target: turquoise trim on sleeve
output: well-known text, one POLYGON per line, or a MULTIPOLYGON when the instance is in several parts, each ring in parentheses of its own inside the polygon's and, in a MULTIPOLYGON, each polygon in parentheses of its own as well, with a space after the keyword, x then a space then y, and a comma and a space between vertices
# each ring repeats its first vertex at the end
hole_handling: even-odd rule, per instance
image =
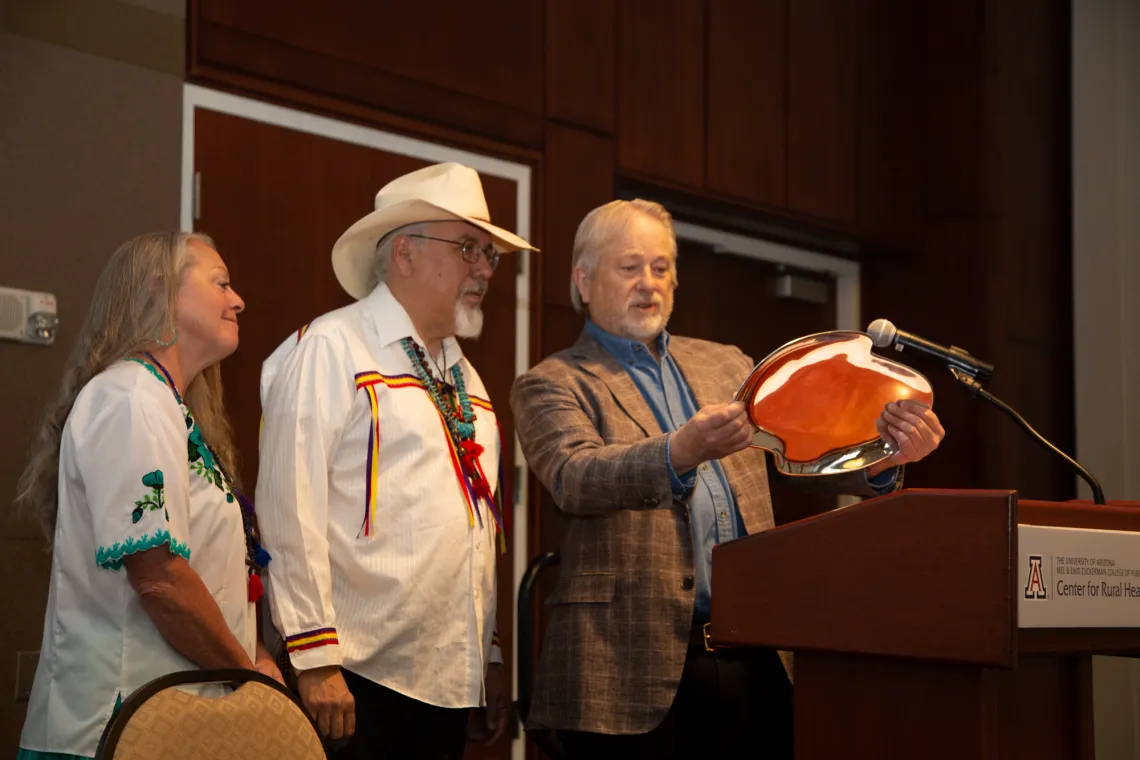
POLYGON ((18 751, 17 760, 91 760, 91 756, 84 756, 61 753, 49 752, 44 752, 33 750, 29 750, 21 747, 18 751))
POLYGON ((151 536, 144 534, 137 538, 128 537, 124 543, 116 542, 111 548, 99 547, 96 552, 96 562, 98 566, 110 570, 118 570, 122 568, 125 556, 160 546, 167 545, 171 553, 189 561, 191 554, 189 547, 183 542, 171 536, 169 530, 163 529, 151 536))

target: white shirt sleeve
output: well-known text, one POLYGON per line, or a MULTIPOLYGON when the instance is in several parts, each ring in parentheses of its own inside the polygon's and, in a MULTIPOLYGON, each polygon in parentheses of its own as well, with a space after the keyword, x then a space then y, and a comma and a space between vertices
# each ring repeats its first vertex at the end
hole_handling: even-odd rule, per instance
POLYGON ((92 400, 71 419, 76 464, 84 484, 96 541, 95 562, 106 570, 120 570, 125 556, 164 545, 173 553, 189 561, 189 471, 187 451, 188 430, 173 397, 165 405, 143 390, 116 387, 92 400))
POLYGON ((328 534, 328 467, 353 402, 355 383, 342 352, 324 335, 308 335, 290 353, 269 385, 263 416, 256 507, 263 543, 273 558, 268 567, 270 603, 294 667, 302 670, 342 663, 336 628, 336 615, 333 607, 328 534))
POLYGON ((260 381, 260 399, 263 410, 266 406, 272 386, 280 368, 294 348, 298 345, 307 325, 292 334, 281 343, 263 363, 260 381))

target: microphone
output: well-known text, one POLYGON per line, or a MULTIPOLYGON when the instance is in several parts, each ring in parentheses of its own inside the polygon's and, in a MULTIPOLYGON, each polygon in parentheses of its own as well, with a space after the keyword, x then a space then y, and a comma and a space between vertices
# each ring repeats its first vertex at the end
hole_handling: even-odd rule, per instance
POLYGON ((913 334, 899 330, 887 319, 876 319, 868 327, 866 331, 875 347, 888 348, 893 347, 898 351, 910 349, 935 359, 978 380, 987 380, 992 376, 994 369, 993 365, 970 356, 967 352, 956 347, 944 347, 913 334))
POLYGON ((1106 503, 1103 490, 1096 478, 1077 461, 1050 442, 1035 429, 1013 408, 981 386, 981 382, 992 376, 994 366, 971 356, 964 350, 954 347, 944 347, 912 334, 899 330, 887 319, 876 319, 868 327, 866 331, 875 347, 882 348, 894 347, 898 352, 908 348, 936 359, 949 367, 951 374, 975 396, 979 396, 995 406, 1011 418, 1036 441, 1068 463, 1090 486, 1095 504, 1102 505, 1106 503))

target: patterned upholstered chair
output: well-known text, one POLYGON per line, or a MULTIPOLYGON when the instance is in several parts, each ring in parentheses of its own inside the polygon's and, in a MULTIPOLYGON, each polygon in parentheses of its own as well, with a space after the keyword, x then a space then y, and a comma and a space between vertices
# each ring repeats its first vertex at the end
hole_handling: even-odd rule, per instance
POLYGON ((295 696, 274 680, 254 671, 240 670, 211 670, 173 673, 146 684, 127 698, 105 728, 96 755, 96 760, 211 760, 215 758, 234 760, 273 758, 277 760, 327 760, 328 756, 315 726, 295 696), (221 697, 209 698, 178 688, 183 685, 226 683, 234 685, 233 691, 221 697))

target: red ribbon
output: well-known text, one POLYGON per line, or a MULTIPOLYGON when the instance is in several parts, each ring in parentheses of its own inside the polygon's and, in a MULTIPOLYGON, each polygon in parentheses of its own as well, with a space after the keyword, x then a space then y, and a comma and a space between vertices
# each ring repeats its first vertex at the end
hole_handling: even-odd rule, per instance
POLYGON ((465 440, 460 443, 460 458, 464 472, 470 481, 473 492, 478 498, 491 498, 491 493, 489 484, 481 472, 478 461, 479 456, 483 453, 484 447, 473 440, 465 440))

